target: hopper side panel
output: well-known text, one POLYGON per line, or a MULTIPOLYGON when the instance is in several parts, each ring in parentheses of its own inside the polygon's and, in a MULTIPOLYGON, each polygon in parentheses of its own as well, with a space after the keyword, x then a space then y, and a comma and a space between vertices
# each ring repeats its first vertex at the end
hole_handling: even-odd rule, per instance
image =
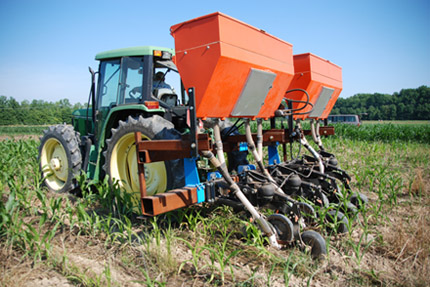
POLYGON ((323 76, 334 81, 341 82, 342 82, 342 68, 330 62, 329 61, 313 55, 309 58, 310 64, 310 69, 313 79, 315 76, 315 78, 319 76, 323 76))
POLYGON ((199 99, 199 104, 196 111, 197 117, 201 118, 210 117, 214 117, 218 118, 225 117, 229 117, 235 105, 240 93, 241 89, 245 83, 246 78, 249 71, 248 66, 244 63, 225 57, 220 57, 211 77, 210 81, 204 94, 199 99))
POLYGON ((222 14, 219 20, 219 25, 220 40, 224 43, 229 44, 238 48, 252 52, 261 55, 274 58, 280 61, 286 60, 288 63, 292 62, 292 45, 261 30, 232 18, 222 14))
POLYGON ((219 45, 213 45, 209 50, 204 47, 191 50, 186 53, 182 52, 177 53, 176 56, 177 67, 186 90, 191 87, 195 87, 195 98, 197 111, 201 104, 214 72, 216 68, 220 52, 220 48, 219 45))
POLYGON ((308 54, 303 54, 295 55, 293 56, 294 68, 295 74, 301 74, 299 73, 309 72, 311 68, 310 63, 310 53, 306 53, 308 54))
POLYGON ((176 52, 180 52, 185 51, 190 49, 194 49, 208 44, 215 43, 220 41, 219 30, 219 19, 216 14, 212 14, 205 17, 202 17, 178 24, 171 27, 171 33, 175 40, 175 48, 176 52))

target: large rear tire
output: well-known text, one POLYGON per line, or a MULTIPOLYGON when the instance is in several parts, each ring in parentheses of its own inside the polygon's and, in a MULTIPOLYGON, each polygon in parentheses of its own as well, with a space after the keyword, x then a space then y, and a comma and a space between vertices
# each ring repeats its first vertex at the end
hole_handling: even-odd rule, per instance
POLYGON ((47 186, 49 190, 61 193, 72 191, 74 189, 78 186, 75 176, 78 175, 81 168, 82 160, 82 156, 79 147, 80 140, 79 133, 75 132, 72 126, 64 124, 51 126, 43 132, 44 134, 41 139, 41 143, 39 147, 39 162, 43 180, 43 184, 47 186))
MULTIPOLYGON (((178 139, 182 136, 174 128, 172 123, 157 115, 147 118, 140 116, 136 118, 129 116, 126 121, 119 121, 118 126, 112 130, 112 135, 110 139, 106 140, 107 148, 104 154, 105 158, 105 164, 103 167, 108 176, 111 184, 118 180, 118 185, 131 195, 136 211, 140 205, 140 186, 138 178, 138 169, 135 142, 135 132, 141 132, 143 140, 162 139, 178 139)), ((184 185, 184 173, 182 160, 170 160, 172 161, 156 162, 145 165, 145 175, 147 195, 152 195, 164 192, 173 188, 179 187, 184 185)))

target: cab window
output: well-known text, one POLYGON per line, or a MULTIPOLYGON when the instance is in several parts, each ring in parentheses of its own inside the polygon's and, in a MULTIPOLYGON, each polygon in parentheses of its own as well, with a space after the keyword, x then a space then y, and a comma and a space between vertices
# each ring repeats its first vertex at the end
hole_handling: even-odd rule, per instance
POLYGON ((138 103, 142 96, 143 72, 143 57, 124 57, 123 59, 121 76, 120 85, 120 99, 119 104, 138 103))

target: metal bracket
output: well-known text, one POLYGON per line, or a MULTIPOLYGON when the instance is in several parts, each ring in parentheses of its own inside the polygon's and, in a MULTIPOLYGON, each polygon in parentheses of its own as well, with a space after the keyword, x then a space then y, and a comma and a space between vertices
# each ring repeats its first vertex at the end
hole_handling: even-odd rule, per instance
POLYGON ((195 97, 195 89, 196 88, 192 87, 188 89, 189 103, 189 113, 190 127, 191 153, 190 157, 195 158, 198 156, 198 145, 197 136, 198 130, 197 132, 198 125, 196 116, 195 97))

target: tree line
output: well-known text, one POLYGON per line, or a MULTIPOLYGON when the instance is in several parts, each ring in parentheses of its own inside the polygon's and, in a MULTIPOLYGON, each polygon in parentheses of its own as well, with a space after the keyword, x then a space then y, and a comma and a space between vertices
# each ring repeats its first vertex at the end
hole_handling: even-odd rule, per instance
MULTIPOLYGON (((425 86, 421 86, 415 89, 404 89, 391 95, 378 93, 370 94, 357 94, 348 98, 339 98, 336 103, 331 113, 332 115, 339 114, 356 114, 361 115, 362 119, 369 120, 430 120, 430 87, 425 86)), ((35 100, 31 101, 25 100, 20 103, 12 97, 0 96, 0 125, 45 125, 61 123, 71 123, 72 113, 75 109, 80 109, 86 106, 80 103, 72 105, 68 99, 63 99, 56 102, 49 102, 41 100, 35 100)))
POLYGON ((61 123, 71 123, 72 117, 72 112, 76 109, 84 108, 85 106, 79 103, 72 105, 67 99, 63 99, 56 102, 49 102, 41 100, 35 100, 31 101, 25 100, 20 103, 12 97, 0 96, 0 125, 47 125, 61 123))
POLYGON ((336 103, 331 113, 332 115, 339 114, 354 114, 361 115, 362 119, 369 120, 430 120, 430 87, 425 86, 421 86, 415 89, 404 89, 391 95, 387 94, 373 93, 375 94, 357 94, 348 98, 339 98, 336 103))

